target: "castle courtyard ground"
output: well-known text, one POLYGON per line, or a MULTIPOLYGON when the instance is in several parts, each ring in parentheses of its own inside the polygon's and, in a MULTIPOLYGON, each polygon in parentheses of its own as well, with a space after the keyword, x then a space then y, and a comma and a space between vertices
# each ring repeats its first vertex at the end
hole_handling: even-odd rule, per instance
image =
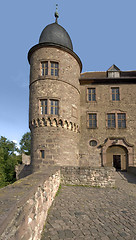
POLYGON ((81 239, 88 240, 136 240, 136 176, 125 172, 124 173, 116 172, 116 188, 101 188, 93 187, 71 186, 62 186, 51 208, 50 208, 47 220, 43 234, 41 240, 58 240, 62 239, 69 240, 67 239, 83 240, 81 239))

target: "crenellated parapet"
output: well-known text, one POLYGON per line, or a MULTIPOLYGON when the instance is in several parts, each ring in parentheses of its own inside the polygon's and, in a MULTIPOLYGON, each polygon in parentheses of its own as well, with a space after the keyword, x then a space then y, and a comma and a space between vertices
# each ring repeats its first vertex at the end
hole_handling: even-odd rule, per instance
POLYGON ((68 121, 64 119, 48 117, 44 117, 40 118, 32 119, 32 120, 29 124, 30 129, 39 127, 58 127, 62 128, 75 132, 79 132, 79 126, 77 124, 70 121, 68 121))

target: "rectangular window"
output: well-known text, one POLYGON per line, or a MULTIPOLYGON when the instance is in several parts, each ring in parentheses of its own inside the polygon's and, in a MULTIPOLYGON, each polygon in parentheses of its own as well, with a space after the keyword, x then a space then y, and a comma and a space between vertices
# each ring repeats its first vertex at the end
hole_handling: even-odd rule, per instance
POLYGON ((45 100, 40 100, 40 114, 47 114, 47 99, 43 99, 45 100))
POLYGON ((41 65, 41 75, 44 76, 48 75, 48 62, 42 62, 41 65))
POLYGON ((115 128, 116 127, 115 120, 115 114, 113 113, 109 113, 111 114, 107 114, 107 124, 108 128, 115 128))
POLYGON ((44 150, 40 150, 40 158, 44 159, 45 157, 44 150))
POLYGON ((88 124, 89 128, 97 128, 97 114, 93 113, 89 113, 88 116, 88 124))
POLYGON ((94 88, 88 88, 87 91, 87 100, 92 102, 95 101, 96 101, 96 89, 94 88))
POLYGON ((58 100, 50 100, 50 113, 56 115, 58 115, 59 109, 59 105, 58 100))
POLYGON ((120 76, 120 72, 116 71, 108 71, 108 77, 111 78, 119 78, 120 76))
POLYGON ((117 114, 118 120, 118 128, 126 128, 126 114, 124 113, 119 113, 117 114))
POLYGON ((59 70, 59 64, 56 62, 51 62, 51 75, 54 76, 58 76, 59 70))
POLYGON ((112 94, 112 101, 120 101, 120 96, 119 87, 115 88, 111 88, 112 94))

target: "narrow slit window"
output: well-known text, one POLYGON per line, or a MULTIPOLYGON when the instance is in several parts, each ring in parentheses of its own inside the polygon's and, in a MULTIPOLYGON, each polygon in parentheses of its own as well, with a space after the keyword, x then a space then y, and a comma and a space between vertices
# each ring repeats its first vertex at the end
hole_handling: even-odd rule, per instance
POLYGON ((40 158, 44 159, 45 158, 45 154, 44 150, 40 150, 40 158))

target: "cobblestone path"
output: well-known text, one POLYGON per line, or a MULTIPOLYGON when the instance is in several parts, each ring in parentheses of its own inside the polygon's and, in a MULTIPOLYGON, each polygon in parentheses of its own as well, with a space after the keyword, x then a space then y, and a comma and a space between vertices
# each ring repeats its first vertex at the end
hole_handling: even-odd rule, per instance
POLYGON ((89 240, 136 240, 136 175, 135 177, 126 173, 118 173, 117 171, 116 176, 116 189, 104 188, 83 187, 75 186, 62 186, 60 192, 56 198, 49 212, 47 222, 44 230, 43 235, 41 240, 58 240, 63 239, 67 240, 69 239, 82 240, 80 239, 89 240))

